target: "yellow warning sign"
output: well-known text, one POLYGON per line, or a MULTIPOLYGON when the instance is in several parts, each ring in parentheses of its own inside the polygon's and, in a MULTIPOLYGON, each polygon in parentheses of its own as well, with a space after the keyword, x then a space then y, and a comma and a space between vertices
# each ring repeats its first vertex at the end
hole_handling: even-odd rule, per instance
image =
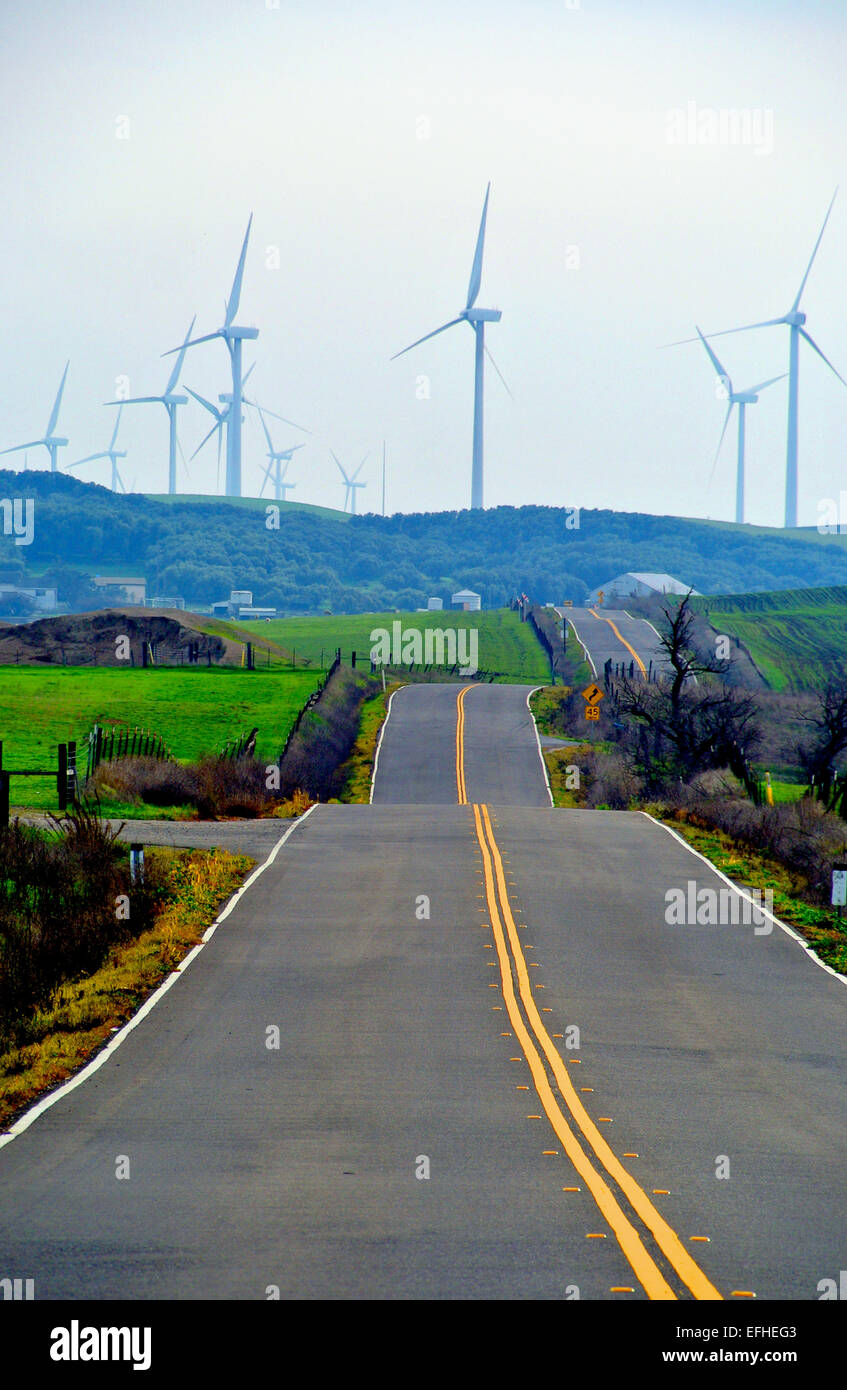
POLYGON ((600 713, 599 709, 599 705, 587 705, 585 709, 585 715, 586 719, 599 721, 599 717, 600 713))
POLYGON ((586 689, 581 692, 583 697, 590 706, 597 705, 604 697, 604 692, 595 684, 591 684, 586 689))

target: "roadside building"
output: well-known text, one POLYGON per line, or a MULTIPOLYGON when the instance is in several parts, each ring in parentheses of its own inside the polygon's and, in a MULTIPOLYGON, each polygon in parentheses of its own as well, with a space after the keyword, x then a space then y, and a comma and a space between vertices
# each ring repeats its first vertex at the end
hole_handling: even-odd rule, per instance
POLYGON ((451 596, 451 606, 466 611, 477 611, 481 609, 481 597, 478 593, 466 589, 458 591, 451 596))
POLYGON ((619 601, 632 597, 646 598, 671 594, 685 595, 689 592, 699 593, 688 584, 665 573, 643 572, 626 572, 594 588, 588 596, 587 603, 593 605, 600 603, 606 607, 619 606, 619 601))
POLYGON ((95 587, 112 592, 104 593, 104 597, 117 600, 129 606, 144 606, 146 598, 146 578, 137 576, 100 576, 95 575, 91 582, 95 587))

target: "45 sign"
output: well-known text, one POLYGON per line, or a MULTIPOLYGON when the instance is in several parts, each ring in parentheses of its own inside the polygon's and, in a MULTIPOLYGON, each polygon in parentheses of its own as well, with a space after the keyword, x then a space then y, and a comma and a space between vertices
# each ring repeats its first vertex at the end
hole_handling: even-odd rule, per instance
POLYGON ((599 705, 604 696, 604 692, 595 684, 591 684, 586 689, 581 692, 586 702, 585 715, 586 719, 592 721, 599 721, 599 705))

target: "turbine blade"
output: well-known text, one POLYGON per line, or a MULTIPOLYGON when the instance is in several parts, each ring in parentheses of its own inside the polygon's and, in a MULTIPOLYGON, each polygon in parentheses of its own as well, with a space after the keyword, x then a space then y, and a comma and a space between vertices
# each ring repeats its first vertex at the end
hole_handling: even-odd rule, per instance
POLYGON ((344 469, 334 452, 335 451, 330 450, 332 456, 336 463, 343 478, 349 489, 350 483, 350 479, 344 469))
POLYGON ((798 309, 799 303, 814 261, 838 191, 837 187, 832 198, 810 259, 792 307, 793 312, 798 309))
POLYGON ((394 354, 390 360, 393 360, 411 350, 425 341, 445 331, 456 324, 461 321, 463 316, 459 316, 414 342, 397 354, 394 354))
POLYGON ((111 456, 110 451, 102 451, 76 461, 67 467, 76 467, 91 461, 98 460, 104 458, 110 458, 111 456))
POLYGON ((729 375, 709 345, 698 326, 696 326, 697 333, 714 367, 717 374, 724 382, 728 388, 728 394, 731 395, 733 390, 731 379, 729 375))
POLYGON ((352 482, 357 478, 360 471, 363 466, 369 455, 366 453, 355 472, 350 480, 352 482))
POLYGON ((215 431, 221 431, 221 422, 219 421, 213 425, 201 442, 194 451, 190 457, 192 461, 215 431))
POLYGON ((169 395, 173 391, 177 384, 193 328, 196 321, 196 314, 187 332, 183 343, 180 349, 176 362, 165 389, 165 395, 169 395))
POLYGON ((211 413, 215 416, 216 420, 219 422, 223 419, 226 412, 222 412, 213 404, 192 389, 186 386, 188 392, 193 397, 211 413))
POLYGON ((485 352, 505 389, 512 400, 514 400, 514 396, 492 354, 486 343, 484 343, 485 352))
POLYGON ((57 422, 60 407, 64 389, 69 366, 69 359, 66 364, 57 395, 55 401, 46 432, 46 438, 52 434, 57 422))
POLYGON ((270 478, 272 466, 270 462, 266 465, 261 465, 264 471, 264 475, 259 494, 259 498, 263 495, 265 484, 270 478))
POLYGON ((255 407, 258 411, 265 435, 267 440, 269 451, 273 453, 273 444, 264 416, 263 410, 261 406, 256 405, 255 407))
POLYGON ((40 439, 35 441, 30 441, 23 444, 2 450, 0 450, 0 454, 6 454, 19 451, 40 445, 45 445, 45 439, 40 439))
POLYGON ((745 393, 755 394, 763 390, 767 387, 785 378, 789 373, 784 373, 780 375, 757 384, 747 389, 745 393))
POLYGON ((169 350, 162 354, 163 357, 177 353, 181 353, 189 348, 223 336, 222 330, 215 330, 215 331, 184 343, 173 349, 169 350))
POLYGON ((247 371, 242 377, 242 388, 249 378, 255 367, 256 363, 254 361, 251 365, 247 371))
POLYGON ((119 408, 109 448, 110 450, 114 449, 120 423, 123 405, 122 403, 119 408))
POLYGON ((466 307, 467 311, 474 306, 480 290, 486 221, 488 204, 491 185, 489 181, 486 191, 476 246, 469 284, 466 307))
POLYGON ((253 214, 251 212, 245 235, 231 292, 226 308, 225 326, 230 327, 238 310, 248 241, 251 227, 253 214))
POLYGON ((716 466, 731 414, 735 404, 731 401, 728 407, 718 445, 715 455, 709 479, 709 486, 714 476, 716 466))
POLYGON ((269 409, 266 407, 261 407, 258 402, 244 398, 245 403, 280 421, 300 430, 306 433, 311 433, 311 431, 269 409))
MULTIPOLYGON (((775 319, 712 333, 703 336, 710 339, 719 336, 723 336, 742 331, 748 331, 752 329, 779 325, 785 323, 785 317, 775 319)), ((697 342, 699 338, 695 337, 683 340, 677 340, 671 343, 660 345, 662 349, 697 342)))
POLYGON ((115 405, 120 406, 137 403, 144 403, 163 402, 163 396, 150 396, 152 397, 132 398, 108 401, 103 405, 111 406, 115 405))
POLYGON ((801 326, 798 330, 800 334, 830 368, 833 372, 843 384, 847 385, 845 380, 807 332, 801 326))

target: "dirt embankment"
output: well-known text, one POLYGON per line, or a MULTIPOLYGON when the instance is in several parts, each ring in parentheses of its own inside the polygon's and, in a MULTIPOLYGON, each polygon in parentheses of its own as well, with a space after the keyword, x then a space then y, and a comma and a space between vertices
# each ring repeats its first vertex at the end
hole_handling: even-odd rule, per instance
POLYGON ((175 609, 116 608, 85 614, 71 614, 41 619, 27 624, 0 626, 0 664, 37 664, 119 666, 143 665, 142 648, 148 643, 157 664, 171 665, 188 664, 194 649, 199 664, 239 664, 242 656, 242 644, 201 632, 202 616, 175 609))

